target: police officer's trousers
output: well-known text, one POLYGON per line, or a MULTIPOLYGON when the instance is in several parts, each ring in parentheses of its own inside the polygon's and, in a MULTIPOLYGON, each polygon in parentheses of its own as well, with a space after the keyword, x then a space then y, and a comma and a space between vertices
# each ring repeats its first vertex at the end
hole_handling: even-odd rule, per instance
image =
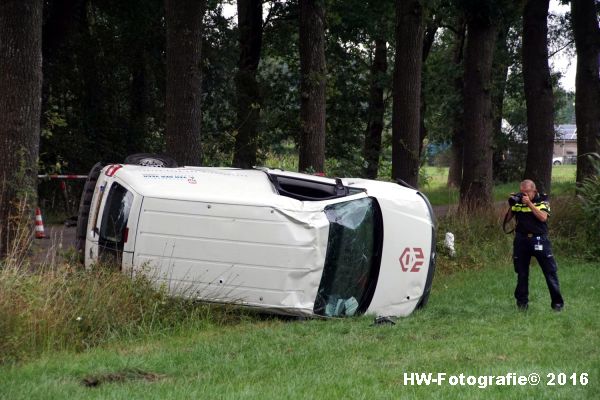
POLYGON ((564 305, 563 299, 561 293, 557 273, 557 265, 552 253, 550 241, 546 235, 534 236, 518 233, 516 233, 513 245, 513 258, 515 271, 518 275, 517 284, 514 295, 519 306, 526 306, 528 303, 528 290, 529 268, 531 257, 534 256, 537 260, 544 274, 551 298, 551 307, 560 307, 564 305), (536 250, 535 245, 542 245, 542 250, 536 250))

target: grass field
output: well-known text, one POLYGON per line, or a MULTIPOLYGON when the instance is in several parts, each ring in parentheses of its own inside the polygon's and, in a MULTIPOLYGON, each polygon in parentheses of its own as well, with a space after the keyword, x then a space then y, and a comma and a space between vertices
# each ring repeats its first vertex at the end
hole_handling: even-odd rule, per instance
MULTIPOLYGON (((425 174, 428 178, 428 182, 421 189, 426 194, 433 205, 458 204, 459 192, 457 188, 447 188, 448 167, 424 167, 425 174)), ((552 196, 558 196, 568 194, 574 194, 575 188, 575 181, 576 165, 561 165, 559 166, 554 166, 552 172, 552 196)), ((493 192, 494 199, 498 201, 506 199, 508 194, 518 190, 519 182, 510 182, 505 184, 495 185, 493 192)))
POLYGON ((598 265, 559 258, 559 271, 566 307, 562 313, 553 312, 549 306, 549 296, 537 264, 531 278, 530 310, 525 313, 516 311, 512 297, 515 275, 506 261, 488 265, 482 269, 437 275, 429 304, 423 311, 398 320, 396 326, 372 326, 372 317, 323 321, 287 321, 276 319, 253 318, 230 325, 183 331, 174 336, 154 336, 132 341, 119 341, 81 353, 51 353, 29 362, 0 368, 0 399, 156 398, 201 398, 260 399, 351 398, 355 399, 404 398, 542 398, 589 399, 600 398, 600 317, 600 269, 598 265), (452 386, 446 382, 440 386, 413 386, 404 384, 404 373, 423 372, 474 375, 539 374, 542 382, 537 386, 493 386, 482 389, 475 386, 452 386), (573 384, 569 378, 565 385, 547 386, 549 373, 588 374, 588 385, 573 384), (81 383, 84 378, 100 381, 99 387, 86 387, 81 383))

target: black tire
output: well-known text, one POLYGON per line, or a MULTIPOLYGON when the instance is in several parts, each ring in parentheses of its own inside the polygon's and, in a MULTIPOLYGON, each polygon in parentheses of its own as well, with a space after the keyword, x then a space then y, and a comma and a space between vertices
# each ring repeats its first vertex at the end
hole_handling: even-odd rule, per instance
POLYGON ((76 232, 75 246, 80 262, 84 262, 85 258, 84 255, 88 221, 91 204, 91 202, 97 181, 101 171, 105 164, 98 161, 92 168, 89 173, 81 196, 78 213, 76 232))
POLYGON ((136 153, 126 157, 124 161, 125 164, 130 164, 146 166, 157 167, 174 168, 178 167, 177 162, 172 158, 168 156, 164 155, 160 155, 148 153, 136 153))
POLYGON ((561 162, 557 160, 558 161, 554 161, 553 164, 554 165, 561 165, 562 163, 561 162))

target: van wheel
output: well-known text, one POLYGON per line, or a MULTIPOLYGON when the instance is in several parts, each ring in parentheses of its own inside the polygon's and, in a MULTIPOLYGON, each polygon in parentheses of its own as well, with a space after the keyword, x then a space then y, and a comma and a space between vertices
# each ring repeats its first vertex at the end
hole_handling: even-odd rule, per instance
POLYGON ((75 246, 80 262, 84 262, 85 241, 86 240, 88 220, 91 204, 91 202, 97 181, 101 171, 104 166, 104 163, 98 162, 92 168, 88 174, 81 197, 79 206, 76 233, 76 241, 75 246))
POLYGON ((164 155, 159 155, 148 153, 136 153, 126 157, 124 161, 125 164, 130 164, 153 167, 157 167, 174 168, 178 167, 177 162, 172 158, 168 156, 164 155))
POLYGON ((561 165, 561 162, 557 160, 553 162, 553 165, 561 165))

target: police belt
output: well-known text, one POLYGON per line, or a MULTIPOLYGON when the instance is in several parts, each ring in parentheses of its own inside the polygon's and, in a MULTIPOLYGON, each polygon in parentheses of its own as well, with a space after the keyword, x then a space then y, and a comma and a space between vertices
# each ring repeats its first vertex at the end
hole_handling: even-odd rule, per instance
POLYGON ((543 233, 540 234, 536 233, 526 233, 515 231, 516 236, 523 237, 531 238, 534 237, 546 238, 547 236, 547 234, 543 233))

